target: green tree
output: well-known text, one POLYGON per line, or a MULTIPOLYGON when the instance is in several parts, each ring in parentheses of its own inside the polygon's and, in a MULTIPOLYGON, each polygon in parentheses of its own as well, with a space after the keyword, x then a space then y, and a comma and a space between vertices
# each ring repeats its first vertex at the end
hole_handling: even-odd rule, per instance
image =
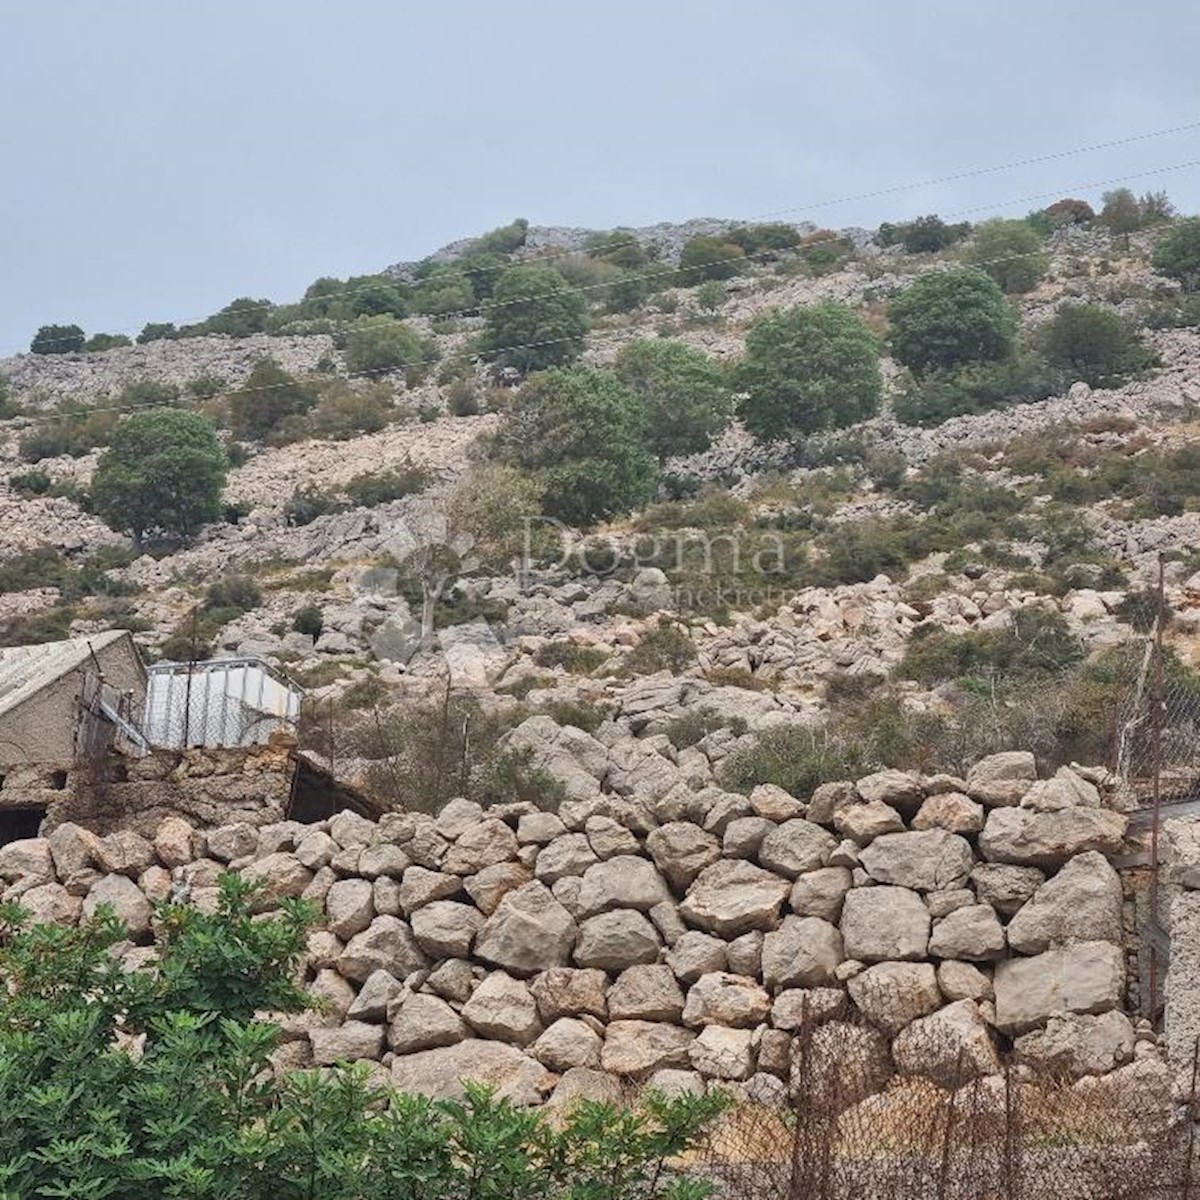
POLYGON ((172 340, 179 337, 179 331, 174 323, 167 322, 163 323, 146 323, 136 339, 137 344, 146 344, 153 341, 162 340, 172 340))
POLYGON ((131 415, 118 426, 97 465, 91 491, 94 510, 115 530, 129 532, 138 543, 150 530, 170 535, 190 536, 207 522, 217 519, 221 512, 220 499, 226 472, 226 459, 211 423, 200 414, 180 409, 159 409, 131 415))
POLYGON ((1112 309, 1096 304, 1064 304, 1039 332, 1039 342, 1049 364, 1069 373, 1072 379, 1082 380, 1092 386, 1116 386, 1127 376, 1147 369, 1158 362, 1157 354, 1144 343, 1136 331, 1112 309))
POLYGON ((859 315, 841 304, 825 303, 772 312, 756 321, 746 337, 746 354, 735 375, 736 387, 747 394, 741 405, 741 416, 748 429, 761 440, 798 440, 821 431, 839 428, 873 415, 878 409, 882 388, 877 339, 859 315))
POLYGON ((672 455, 696 453, 707 449, 727 424, 731 411, 730 391, 720 368, 704 354, 680 342, 668 339, 643 339, 628 343, 619 353, 615 366, 615 375, 641 399, 646 412, 648 445, 661 461, 672 455))
POLYGON ((350 329, 347 335, 344 355, 347 368, 353 374, 376 376, 399 370, 416 370, 426 362, 426 348, 419 336, 408 326, 389 316, 359 318, 350 329))
POLYGON ((468 313, 476 307, 477 299, 471 281, 456 267, 450 264, 441 264, 418 283, 413 296, 413 304, 415 311, 428 316, 444 316, 454 313, 468 313))
POLYGON ((128 336, 121 334, 96 333, 88 339, 83 348, 88 352, 102 352, 115 348, 132 346, 132 341, 128 336))
POLYGON ((614 266, 636 271, 645 268, 652 260, 652 255, 649 249, 641 243, 633 231, 618 229, 600 233, 591 234, 585 239, 584 248, 588 256, 600 259, 614 266))
POLYGON ((742 267, 746 252, 739 244, 725 237, 699 235, 690 239, 684 244, 679 261, 678 276, 680 286, 690 287, 708 280, 725 280, 736 276, 742 267))
POLYGON ((712 313, 721 308, 727 297, 726 286, 720 281, 710 280, 697 287, 694 298, 697 305, 704 312, 712 313))
POLYGON ((40 327, 32 339, 30 349, 32 353, 42 355, 74 353, 83 349, 86 341, 84 330, 76 324, 68 325, 45 325, 40 327))
POLYGON ((608 312, 613 313, 634 311, 644 303, 650 294, 652 280, 645 272, 619 268, 619 275, 605 288, 605 307, 608 312))
POLYGON ((589 367, 557 368, 533 375, 518 391, 502 440, 510 463, 532 473, 542 489, 543 510, 549 515, 572 524, 586 525, 618 515, 647 502, 652 497, 657 475, 655 460, 646 443, 647 425, 645 406, 639 397, 612 374, 589 367))
POLYGON ((1192 217, 1180 221, 1159 241, 1154 250, 1152 261, 1155 270, 1178 281, 1186 293, 1200 291, 1200 217, 1192 217))
POLYGON ((195 333, 222 334, 236 338, 247 337, 267 330, 274 305, 270 300, 238 297, 201 323, 196 329, 195 333))
POLYGON ((509 269, 496 283, 491 301, 484 308, 485 326, 482 339, 483 352, 499 366, 512 367, 523 373, 569 363, 581 353, 589 325, 586 298, 576 289, 571 287, 556 270, 546 265, 525 265, 509 269))
POLYGON ((272 432, 285 418, 306 412, 317 403, 314 391, 289 373, 273 358, 263 357, 258 359, 242 385, 229 395, 229 420, 234 433, 241 438, 260 439, 272 432))
POLYGON ((1126 248, 1129 248, 1129 235, 1143 225, 1143 214, 1137 199, 1130 189, 1122 187, 1103 194, 1103 206, 1099 215, 1099 220, 1113 235, 1122 237, 1126 248))
POLYGON ((970 224, 964 223, 949 225, 934 213, 901 224, 882 223, 875 238, 882 247, 900 243, 907 254, 936 253, 948 248, 970 232, 970 224))
POLYGON ((897 360, 917 373, 974 362, 994 361, 1008 357, 1015 345, 1016 319, 995 281, 977 267, 923 273, 889 305, 892 350, 897 360))
POLYGON ((991 276, 1005 293, 1017 294, 1031 291, 1044 276, 1049 264, 1049 255, 1045 253, 1042 238, 1026 221, 995 219, 983 223, 977 228, 974 239, 965 256, 966 261, 981 268, 991 276))

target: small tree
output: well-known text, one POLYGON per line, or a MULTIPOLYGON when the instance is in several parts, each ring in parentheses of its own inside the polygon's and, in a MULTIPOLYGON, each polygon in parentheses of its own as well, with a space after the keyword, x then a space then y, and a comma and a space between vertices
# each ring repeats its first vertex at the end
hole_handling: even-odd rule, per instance
POLYGON ((412 371, 421 368, 426 360, 426 348, 419 336, 408 326, 390 316, 362 317, 351 328, 346 340, 344 355, 347 368, 354 374, 377 376, 400 370, 412 371))
POLYGON ((316 397, 311 389, 291 375, 274 359, 266 357, 257 360, 242 386, 229 396, 230 424, 235 434, 242 438, 260 439, 271 433, 285 418, 305 412, 315 405, 316 397))
POLYGON ((977 267, 924 273, 889 304, 892 351, 898 361, 918 373, 935 368, 953 367, 972 362, 998 361, 1010 355, 1015 343, 1015 317, 995 281, 977 267))
POLYGON ((548 515, 573 524, 585 525, 620 514, 647 502, 652 496, 657 474, 654 458, 646 444, 646 407, 636 394, 612 375, 589 367, 549 370, 532 377, 518 392, 502 441, 511 463, 532 472, 543 490, 543 509, 548 515))
POLYGON ((719 367, 699 351, 672 339, 632 341, 622 349, 615 363, 615 374, 641 399, 646 411, 648 444, 661 461, 672 455, 696 453, 707 449, 727 424, 731 409, 730 391, 719 367))
POLYGON ((132 415, 118 426, 94 473, 91 493, 94 509, 112 528, 130 533, 138 544, 149 530, 187 537, 221 514, 220 498, 226 475, 226 459, 211 423, 198 413, 177 409, 161 409, 132 415))
POLYGON ((996 219, 981 224, 965 257, 967 261, 983 269, 1007 294, 1017 294, 1031 291, 1043 277, 1049 264, 1049 256, 1045 253, 1041 236, 1025 221, 996 219))
POLYGON ((589 324, 584 296, 551 267, 543 265, 517 266, 504 273, 495 285, 492 299, 484 308, 485 326, 482 342, 484 353, 499 366, 512 367, 523 373, 569 363, 581 353, 589 324))
POLYGON ((1099 216, 1100 223, 1107 227, 1112 234, 1123 238, 1125 247, 1129 248, 1129 234, 1142 227, 1142 211, 1136 197, 1129 188, 1119 188, 1103 194, 1103 206, 1099 216))
POLYGON ((274 306, 270 300, 240 297, 235 299, 204 321, 197 329, 198 333, 222 334, 236 338, 247 337, 267 330, 271 312, 274 306))
POLYGON ((1152 261, 1155 270, 1178 281, 1186 293, 1200 291, 1200 217, 1193 217, 1178 222, 1158 243, 1155 248, 1152 261))
POLYGON ((176 325, 170 322, 162 323, 146 323, 136 339, 137 344, 145 344, 159 340, 172 340, 179 337, 179 331, 176 325))
POLYGON ((91 336, 84 345, 84 350, 88 352, 103 352, 111 349, 132 346, 132 341, 128 336, 121 334, 98 333, 91 336))
POLYGON ((741 406, 741 415, 749 431, 762 440, 796 440, 820 431, 835 429, 869 417, 877 411, 882 389, 877 339, 860 316, 841 304, 826 303, 771 312, 756 322, 746 337, 746 355, 735 374, 737 389, 748 393, 741 406))
POLYGON ((746 252, 741 246, 727 238, 701 235, 689 239, 684 245, 680 256, 678 273, 680 286, 690 287, 708 280, 724 280, 734 277, 741 269, 746 252))
POLYGON ((1146 369, 1157 363, 1157 354, 1143 343, 1138 333, 1112 309, 1095 304, 1065 304, 1040 330, 1041 347, 1049 363, 1070 373, 1073 379, 1083 380, 1092 386, 1114 386, 1126 376, 1146 369))
POLYGON ((30 349, 32 353, 42 355, 74 353, 83 349, 86 341, 84 330, 76 324, 68 325, 45 325, 40 327, 32 339, 30 349))
POLYGON ((727 297, 727 292, 724 283, 715 280, 711 280, 704 283, 697 288, 694 296, 697 307, 707 313, 714 313, 722 307, 727 297))

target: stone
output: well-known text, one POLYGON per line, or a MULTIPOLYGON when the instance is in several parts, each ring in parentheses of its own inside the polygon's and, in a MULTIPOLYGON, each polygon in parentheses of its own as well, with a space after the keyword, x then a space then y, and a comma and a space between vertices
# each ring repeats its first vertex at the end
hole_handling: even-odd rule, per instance
POLYGON ((412 936, 409 926, 397 917, 377 915, 368 928, 352 937, 336 962, 336 969, 347 978, 362 984, 375 970, 384 970, 401 979, 427 965, 426 960, 412 936))
POLYGON ((426 980, 425 987, 435 994, 449 1001, 460 1004, 465 1003, 469 998, 475 984, 475 978, 470 962, 459 959, 452 959, 441 963, 430 972, 426 980))
POLYGON ((954 834, 974 833, 983 830, 986 814, 982 805, 963 793, 950 791, 933 795, 926 799, 912 821, 912 828, 918 832, 938 827, 954 834))
POLYGON ((840 924, 845 957, 869 962, 922 960, 927 956, 930 927, 930 916, 919 894, 906 888, 890 886, 851 889, 845 899, 840 924))
POLYGON ((586 819, 584 832, 593 851, 603 861, 619 855, 637 855, 641 849, 636 835, 610 816, 596 815, 586 819))
POLYGON ((194 831, 190 823, 180 817, 171 816, 161 822, 156 831, 153 846, 159 861, 168 869, 186 864, 195 857, 193 850, 193 839, 194 831))
POLYGON ((712 1024, 734 1028, 753 1028, 764 1023, 771 1009, 771 997, 754 979, 725 972, 703 975, 689 990, 682 1016, 683 1023, 691 1027, 700 1027, 712 1024))
POLYGON ((552 1095, 542 1111, 546 1118, 554 1124, 568 1119, 581 1101, 586 1100, 607 1104, 619 1105, 624 1098, 624 1090, 619 1080, 603 1071, 585 1067, 570 1067, 564 1071, 552 1095))
POLYGON ((932 892, 925 895, 925 902, 931 916, 935 921, 960 909, 975 905, 977 901, 975 894, 970 888, 956 888, 945 891, 932 892))
POLYGON ((727 944, 726 951, 729 971, 736 975, 743 975, 756 977, 761 974, 762 956, 762 948, 764 936, 760 931, 753 931, 732 940, 727 944))
POLYGON ((916 1020, 898 1034, 893 1044, 892 1051, 897 1068, 904 1075, 922 1075, 947 1088, 955 1088, 975 1077, 996 1074, 1000 1069, 1000 1061, 987 1024, 974 1001, 964 999, 951 1003, 933 1014, 916 1020))
POLYGON ((370 844, 376 839, 378 831, 376 824, 370 820, 348 809, 340 810, 330 821, 328 832, 340 848, 361 848, 370 844))
POLYGON ((975 763, 968 771, 966 781, 969 788, 974 788, 982 784, 990 784, 1003 781, 1022 781, 1031 782, 1037 779, 1036 761, 1034 755, 1027 751, 1007 751, 988 756, 975 763))
MULTIPOLYGON (((782 1080, 788 1078, 790 1072, 792 1039, 790 1034, 779 1028, 763 1028, 758 1031, 757 1062, 757 1071, 773 1074, 782 1080)), ((779 1100, 786 1102, 786 1092, 779 1100)))
POLYGON ((1155 1057, 1140 1058, 1103 1076, 1086 1076, 1074 1084, 1072 1090, 1084 1103, 1088 1111, 1105 1113, 1118 1129, 1129 1136, 1143 1138, 1152 1143, 1170 1124, 1175 1108, 1171 1065, 1155 1057))
POLYGON ((81 915, 82 899, 72 895, 61 884, 52 882, 38 885, 22 893, 19 900, 20 906, 28 912, 31 924, 75 924, 81 915))
POLYGON ((798 817, 776 827, 764 838, 759 851, 759 861, 762 866, 792 879, 803 873, 824 866, 838 842, 829 832, 813 822, 798 817))
POLYGON ((528 985, 502 971, 495 971, 488 975, 472 994, 462 1011, 462 1018, 483 1036, 525 1047, 540 1034, 543 1027, 540 1020, 536 1001, 528 985))
POLYGON ((887 833, 900 832, 905 830, 904 822, 899 812, 888 804, 876 800, 859 802, 843 806, 834 814, 833 823, 840 834, 861 846, 867 845, 877 837, 887 833))
POLYGON ((800 1031, 829 1020, 844 1017, 847 1001, 847 993, 839 988, 820 987, 807 989, 785 989, 776 995, 772 1006, 771 1023, 777 1029, 791 1033, 800 1031))
POLYGON ((662 902, 671 900, 671 894, 666 882, 652 863, 646 859, 624 855, 619 855, 587 868, 583 876, 578 902, 580 915, 589 916, 617 909, 628 909, 645 912, 662 902))
POLYGON ((150 931, 152 906, 133 880, 122 874, 108 874, 99 879, 91 888, 82 902, 81 910, 84 918, 92 918, 103 904, 109 906, 118 920, 124 924, 133 938, 141 937, 150 931))
MULTIPOLYGON (((59 878, 64 880, 75 873, 96 865, 99 838, 96 834, 73 823, 67 822, 58 826, 44 839, 25 839, 29 841, 45 841, 45 846, 36 851, 37 870, 23 872, 44 876, 57 874, 59 878), (49 850, 51 862, 46 864, 45 849, 49 850)), ((7 878, 14 873, 13 868, 7 865, 10 857, 3 852, 7 847, 0 849, 0 878, 7 878)), ((253 833, 250 844, 251 851, 257 841, 257 834, 253 833)))
POLYGON ((557 1020, 537 1038, 530 1048, 530 1053, 550 1070, 559 1074, 576 1067, 596 1068, 600 1066, 603 1040, 585 1021, 576 1018, 564 1017, 557 1020))
POLYGON ((516 1047, 502 1042, 467 1039, 456 1044, 409 1054, 397 1054, 391 1065, 391 1082, 393 1087, 402 1092, 425 1095, 435 1099, 464 1100, 464 1081, 476 1082, 493 1088, 496 1099, 507 1099, 516 1106, 527 1107, 539 1104, 554 1086, 556 1077, 535 1060, 516 1047))
POLYGON ((354 987, 333 969, 326 968, 319 971, 308 990, 320 1006, 318 1010, 325 1019, 321 1024, 331 1026, 345 1020, 356 998, 354 987))
POLYGON ((615 973, 634 965, 657 962, 660 946, 657 931, 645 915, 633 909, 616 909, 584 920, 579 927, 579 937, 574 956, 576 964, 581 967, 591 967, 615 973))
POLYGON ((705 1090, 704 1081, 698 1071, 673 1068, 664 1068, 653 1073, 646 1084, 671 1100, 685 1095, 703 1095, 705 1090))
POLYGON ((987 905, 972 905, 957 909, 934 924, 929 944, 929 954, 937 958, 973 961, 985 961, 997 958, 1003 954, 1006 946, 1005 935, 993 909, 987 905))
POLYGON ((755 815, 779 824, 803 814, 803 804, 784 789, 774 784, 759 784, 754 787, 747 798, 755 815))
POLYGON ((721 846, 718 839, 689 822, 674 822, 659 826, 647 835, 646 848, 657 867, 676 890, 683 893, 703 870, 721 858, 721 846))
POLYGON ((461 798, 455 798, 447 802, 436 816, 434 827, 438 834, 449 841, 454 841, 468 831, 480 824, 484 817, 484 809, 479 803, 461 798))
POLYGON ((462 833, 451 847, 442 865, 445 872, 465 876, 474 874, 490 866, 515 859, 518 851, 518 844, 515 834, 502 820, 490 819, 471 826, 462 833))
POLYGON ((699 931, 688 931, 672 946, 666 957, 666 963, 680 982, 690 984, 706 973, 725 970, 728 964, 726 943, 720 939, 699 931))
POLYGON ((436 901, 413 913, 410 920, 413 935, 421 949, 432 958, 467 958, 476 935, 484 923, 484 917, 472 906, 449 900, 436 901))
POLYGON ((422 907, 437 900, 450 898, 460 892, 463 882, 460 877, 429 869, 419 865, 412 865, 405 869, 400 886, 400 898, 401 910, 406 917, 422 907))
POLYGON ((471 1030, 456 1011, 442 998, 424 993, 411 993, 396 1006, 391 1016, 388 1031, 388 1043, 397 1055, 406 1055, 435 1048, 453 1045, 471 1037, 471 1030))
POLYGON ((776 829, 775 823, 765 818, 757 816, 748 816, 734 819, 726 826, 722 841, 722 852, 724 857, 731 858, 752 859, 756 857, 766 836, 776 829))
POLYGON ((847 805, 862 802, 856 787, 852 781, 836 781, 819 785, 812 793, 806 815, 809 820, 822 825, 832 824, 834 816, 839 809, 847 805))
POLYGON ((800 876, 795 882, 790 893, 789 905, 796 915, 816 917, 835 924, 840 918, 844 899, 852 884, 851 872, 848 868, 831 866, 818 869, 800 876))
POLYGON ((609 754, 604 745, 583 731, 569 726, 559 726, 550 716, 538 715, 529 718, 511 732, 505 743, 506 747, 514 751, 529 750, 531 767, 543 770, 561 782, 570 800, 587 800, 599 795, 600 783, 609 770, 609 754))
POLYGON ((277 907, 284 898, 299 898, 313 878, 313 872, 302 865, 293 854, 277 852, 252 861, 239 872, 243 879, 259 886, 251 902, 255 911, 264 911, 277 907))
POLYGON ((1101 804, 1100 792, 1095 785, 1084 779, 1066 766, 1060 768, 1051 779, 1034 782, 1025 793, 1019 803, 1022 808, 1040 812, 1054 812, 1077 807, 1099 808, 1101 804))
POLYGON ((942 996, 937 983, 935 968, 929 963, 884 962, 868 968, 848 981, 849 997, 868 1020, 893 1036, 913 1021, 937 1010, 942 1003, 942 996))
POLYGON ((347 1011, 347 1015, 353 1019, 367 1021, 382 1021, 386 1016, 390 1005, 394 1003, 403 991, 403 984, 387 971, 379 970, 372 973, 363 984, 347 1011))
POLYGON ((914 811, 924 798, 924 790, 918 777, 901 771, 890 769, 878 772, 859 780, 856 785, 857 794, 866 802, 880 802, 902 811, 914 811))
POLYGON ((556 966, 565 966, 569 960, 578 931, 575 921, 541 882, 536 881, 507 893, 476 937, 475 956, 517 975, 528 975, 556 966))
POLYGON ((1124 959, 1120 947, 1104 942, 1084 942, 1046 951, 1034 957, 1004 960, 997 964, 994 979, 997 1027, 1005 1033, 1020 1034, 1045 1023, 1054 1015, 1064 1013, 1097 1014, 1120 1008, 1124 982, 1124 959))
POLYGON ((601 1021, 607 1020, 609 1014, 606 1001, 607 976, 602 970, 555 967, 536 975, 529 985, 543 1023, 548 1026, 560 1018, 589 1015, 601 1021))
POLYGON ((389 843, 379 843, 363 847, 359 853, 356 869, 361 876, 373 880, 383 877, 400 879, 412 864, 410 858, 399 846, 389 843))
POLYGON ((863 866, 875 881, 924 892, 960 887, 965 884, 975 860, 970 845, 964 838, 941 829, 932 829, 924 831, 886 834, 877 838, 862 850, 860 858, 863 866))
POLYGON ((1036 867, 1025 867, 999 863, 980 863, 972 869, 970 880, 980 900, 991 905, 999 913, 1010 916, 1019 910, 1032 896, 1045 879, 1044 873, 1036 867))
POLYGON ((670 947, 688 932, 687 928, 679 914, 677 907, 673 901, 665 901, 656 905, 649 910, 648 915, 665 944, 670 947))
POLYGON ((601 1060, 603 1070, 616 1075, 639 1075, 669 1067, 684 1068, 689 1067, 688 1048, 696 1036, 693 1031, 673 1024, 635 1020, 612 1021, 606 1029, 601 1060))
POLYGON ((566 827, 560 818, 554 813, 538 811, 534 813, 526 814, 519 819, 516 834, 519 845, 533 844, 541 846, 546 845, 567 833, 566 827))
POLYGON ((693 882, 680 906, 680 914, 693 926, 729 938, 756 929, 769 930, 777 924, 780 908, 790 888, 787 882, 768 871, 742 861, 724 860, 705 867, 693 882))
POLYGON ((723 1027, 719 1025, 706 1025, 687 1049, 692 1066, 704 1077, 728 1080, 745 1080, 753 1073, 755 1062, 751 1031, 747 1029, 723 1027))
POLYGON ((845 957, 842 935, 836 926, 820 918, 787 916, 778 929, 767 934, 763 941, 762 962, 763 981, 769 988, 794 987, 814 987, 833 982, 837 967, 845 957))
POLYGON ((643 964, 630 967, 622 972, 607 994, 608 1017, 612 1020, 642 1020, 660 1022, 678 1022, 682 1017, 685 1000, 671 967, 665 964, 643 964))
POLYGON ((1116 1010, 1094 1016, 1067 1014, 1050 1017, 1045 1028, 1034 1030, 1015 1039, 1014 1050, 1019 1060, 1039 1070, 1076 1079, 1086 1075, 1103 1075, 1133 1060, 1135 1044, 1134 1029, 1128 1017, 1116 1010))
POLYGON ((889 1043, 881 1032, 873 1028, 840 1021, 830 1021, 818 1025, 807 1038, 797 1040, 793 1047, 791 1083, 817 1111, 833 1115, 882 1090, 893 1073, 889 1043))
POLYGON ((150 842, 132 830, 121 829, 100 839, 95 848, 96 864, 101 871, 117 874, 124 874, 134 879, 158 859, 150 842))
POLYGON ((1042 884, 1011 919, 1008 926, 1009 944, 1020 953, 1037 954, 1053 945, 1081 941, 1106 941, 1119 943, 1122 939, 1122 888, 1118 874, 1102 853, 1088 852, 1072 858, 1059 872, 1042 884))
POLYGON ((718 838, 722 837, 729 823, 736 819, 753 815, 751 806, 747 798, 739 793, 722 793, 708 809, 703 818, 703 829, 718 838))
POLYGON ((340 1025, 329 1028, 319 1028, 311 1030, 309 1035, 312 1049, 312 1061, 315 1066, 329 1066, 341 1062, 353 1062, 366 1059, 374 1060, 379 1058, 383 1050, 384 1031, 382 1026, 358 1021, 346 1021, 340 1025))
POLYGON ((587 869, 600 861, 584 833, 568 833, 554 840, 539 851, 534 870, 537 880, 547 885, 551 885, 563 878, 571 876, 582 876, 587 869))
POLYGON ((399 880, 386 876, 380 876, 374 880, 372 889, 373 903, 377 914, 383 915, 400 916, 403 910, 400 898, 401 884, 399 880))
POLYGON ((507 893, 532 881, 532 875, 528 868, 516 862, 505 862, 489 866, 464 880, 464 888, 478 909, 485 915, 491 915, 507 893))
POLYGON ((345 941, 369 927, 374 918, 373 885, 369 881, 361 879, 346 879, 332 883, 325 898, 327 928, 338 937, 345 941))
POLYGON ((972 964, 953 961, 942 961, 937 968, 937 983, 947 1001, 966 999, 979 1001, 992 999, 994 995, 992 982, 989 976, 972 964))
POLYGON ((980 850, 985 859, 992 862, 1053 868, 1084 852, 1093 851, 1109 856, 1118 852, 1124 840, 1128 822, 1123 814, 1104 809, 1077 807, 1048 812, 1040 812, 1023 808, 998 808, 991 810, 979 839, 980 850))

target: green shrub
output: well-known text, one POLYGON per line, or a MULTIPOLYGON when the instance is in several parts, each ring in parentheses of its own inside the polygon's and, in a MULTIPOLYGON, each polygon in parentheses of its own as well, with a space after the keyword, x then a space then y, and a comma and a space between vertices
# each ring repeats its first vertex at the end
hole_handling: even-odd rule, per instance
POLYGON ((884 223, 879 228, 876 239, 881 246, 901 244, 907 254, 937 253, 948 248, 968 235, 971 226, 965 223, 949 225, 936 215, 929 215, 899 224, 884 223))
POLYGON ((274 306, 270 300, 238 297, 194 328, 194 334, 221 334, 236 338, 242 338, 267 331, 274 306))
POLYGON ((344 355, 347 369, 355 375, 379 376, 400 370, 417 374, 429 360, 429 350, 416 333, 409 327, 390 316, 363 317, 355 322, 347 334, 344 355))
POLYGON ((81 327, 74 324, 68 325, 45 325, 39 328, 31 342, 30 349, 33 354, 43 355, 75 353, 83 350, 86 340, 86 335, 81 327))
POLYGON ((316 397, 312 389, 292 376, 274 359, 265 357, 257 360, 244 382, 229 398, 230 423, 235 435, 242 438, 259 439, 266 437, 287 418, 306 412, 316 404, 316 397))
POLYGON ((1039 342, 1048 362, 1095 387, 1116 386, 1127 377, 1145 371, 1159 362, 1157 354, 1143 343, 1135 329, 1110 308, 1092 304, 1064 304, 1039 332, 1039 342))
POLYGON ((1185 292, 1192 293, 1200 290, 1200 216, 1178 221, 1156 246, 1151 260, 1155 270, 1178 281, 1185 292))
POLYGON ((427 472, 418 467, 408 466, 400 469, 357 475, 341 488, 354 506, 373 507, 421 492, 429 486, 431 478, 427 472))
POLYGON ((295 527, 305 526, 318 518, 342 510, 343 504, 337 497, 314 487, 310 486, 296 490, 284 507, 284 515, 287 525, 295 527))
POLYGON ((97 464, 91 491, 95 512, 113 528, 130 532, 137 542, 150 530, 187 537, 220 515, 220 500, 226 473, 226 459, 211 423, 197 413, 176 409, 162 409, 133 414, 116 428, 110 445, 97 464))
POLYGON ((296 632, 318 639, 323 631, 323 614, 320 608, 312 605, 300 608, 293 616, 292 629, 296 632))
POLYGON ((137 344, 145 344, 159 340, 173 340, 179 337, 179 331, 174 323, 168 322, 164 323, 146 323, 136 339, 137 344))
POLYGON ((623 665, 631 673, 637 675, 653 674, 664 669, 677 674, 685 670, 696 661, 698 654, 695 644, 687 630, 676 624, 662 623, 642 634, 637 644, 626 657, 623 665))
POLYGON ((1044 252, 1042 239, 1027 222, 1015 220, 995 219, 983 223, 977 227, 974 238, 965 256, 966 260, 982 269, 1008 294, 1024 293, 1033 289, 1044 276, 1049 264, 1049 255, 1044 252))
POLYGON ((695 294, 695 301, 698 308, 705 312, 714 313, 724 305, 727 297, 727 291, 725 286, 722 282, 715 280, 710 280, 697 287, 695 294))
POLYGON ((482 346, 485 355, 501 367, 512 367, 523 374, 572 362, 581 353, 588 328, 587 303, 582 293, 572 287, 550 266, 535 264, 511 268, 498 279, 490 302, 484 307, 484 327, 482 346))
POLYGON ((91 336, 82 347, 86 352, 93 353, 102 352, 121 347, 127 347, 133 344, 131 339, 123 334, 98 333, 91 336))
POLYGON ((202 609, 206 611, 225 610, 236 610, 240 613, 251 611, 262 603, 262 592, 252 579, 241 575, 232 575, 227 578, 210 584, 207 589, 202 609))
POLYGON ((1123 187, 1103 193, 1103 206, 1098 219, 1112 234, 1123 237, 1126 248, 1129 244, 1129 234, 1141 228, 1143 223, 1143 213, 1134 194, 1130 189, 1123 187))
POLYGON ((24 496, 33 496, 44 495, 50 491, 52 484, 51 476, 38 468, 9 476, 7 481, 10 488, 24 496))
POLYGON ((739 227, 729 231, 725 236, 726 240, 740 246, 747 255, 755 255, 765 251, 781 252, 794 249, 800 244, 801 236, 794 226, 778 222, 739 227))
POLYGON ((610 651, 603 647, 583 645, 564 641, 551 641, 540 647, 533 655, 534 662, 539 666, 548 668, 561 667, 572 674, 588 675, 611 657, 610 651))
POLYGON ((699 235, 688 240, 682 248, 677 273, 680 286, 691 287, 709 280, 726 280, 738 274, 743 264, 746 252, 741 246, 726 237, 699 235))
POLYGON ((737 717, 729 717, 709 707, 690 709, 680 717, 668 723, 665 731, 668 739, 678 751, 695 745, 713 732, 727 729, 739 737, 746 733, 748 726, 744 719, 737 717))
POLYGON ((758 733, 753 745, 736 750, 722 763, 719 775, 722 785, 732 790, 748 793, 760 784, 773 784, 798 797, 807 797, 821 784, 841 779, 856 779, 867 773, 872 765, 861 746, 846 744, 822 731, 786 726, 758 733))
POLYGON ((933 426, 958 415, 969 415, 1017 404, 1037 401, 1053 394, 1062 384, 1061 376, 1032 354, 1024 354, 994 362, 966 364, 958 367, 931 370, 908 380, 901 388, 893 401, 893 413, 903 424, 933 426))
POLYGON ((754 323, 746 337, 746 354, 735 375, 736 386, 747 395, 741 406, 741 417, 750 431, 761 440, 799 440, 814 433, 839 428, 867 418, 878 409, 882 387, 877 340, 865 322, 851 310, 839 304, 823 303, 770 313, 754 323))

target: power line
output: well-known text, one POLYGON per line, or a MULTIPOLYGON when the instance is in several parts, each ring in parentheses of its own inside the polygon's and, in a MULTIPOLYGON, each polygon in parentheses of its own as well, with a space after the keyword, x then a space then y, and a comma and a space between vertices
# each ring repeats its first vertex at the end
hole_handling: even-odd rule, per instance
MULTIPOLYGON (((746 218, 743 223, 757 223, 771 218, 913 191, 1043 163, 1200 129, 1199 120, 1178 125, 1137 133, 1124 137, 1010 161, 1006 163, 968 169, 927 180, 914 180, 871 190, 774 210, 746 218)), ((504 271, 516 264, 508 262, 489 267, 484 266, 470 272, 450 269, 440 274, 439 279, 465 279, 472 274, 504 271)), ((286 306, 269 301, 255 302, 221 311, 228 315, 286 306)), ((378 285, 373 282, 329 292, 320 299, 332 299, 359 293, 378 285)), ((641 243, 635 236, 624 241, 609 243, 597 258, 641 243)), ((574 255, 579 251, 565 250, 520 261, 543 263, 574 255)), ((438 315, 442 317, 464 315, 477 309, 467 309, 438 315)), ((979 211, 991 205, 980 205, 957 212, 979 211)), ((183 324, 202 321, 215 314, 206 314, 183 324)), ((1096 184, 1081 184, 1073 187, 1100 186, 1096 184)), ((19 349, 15 343, 6 349, 19 349)), ((66 339, 51 339, 51 344, 66 339)))

